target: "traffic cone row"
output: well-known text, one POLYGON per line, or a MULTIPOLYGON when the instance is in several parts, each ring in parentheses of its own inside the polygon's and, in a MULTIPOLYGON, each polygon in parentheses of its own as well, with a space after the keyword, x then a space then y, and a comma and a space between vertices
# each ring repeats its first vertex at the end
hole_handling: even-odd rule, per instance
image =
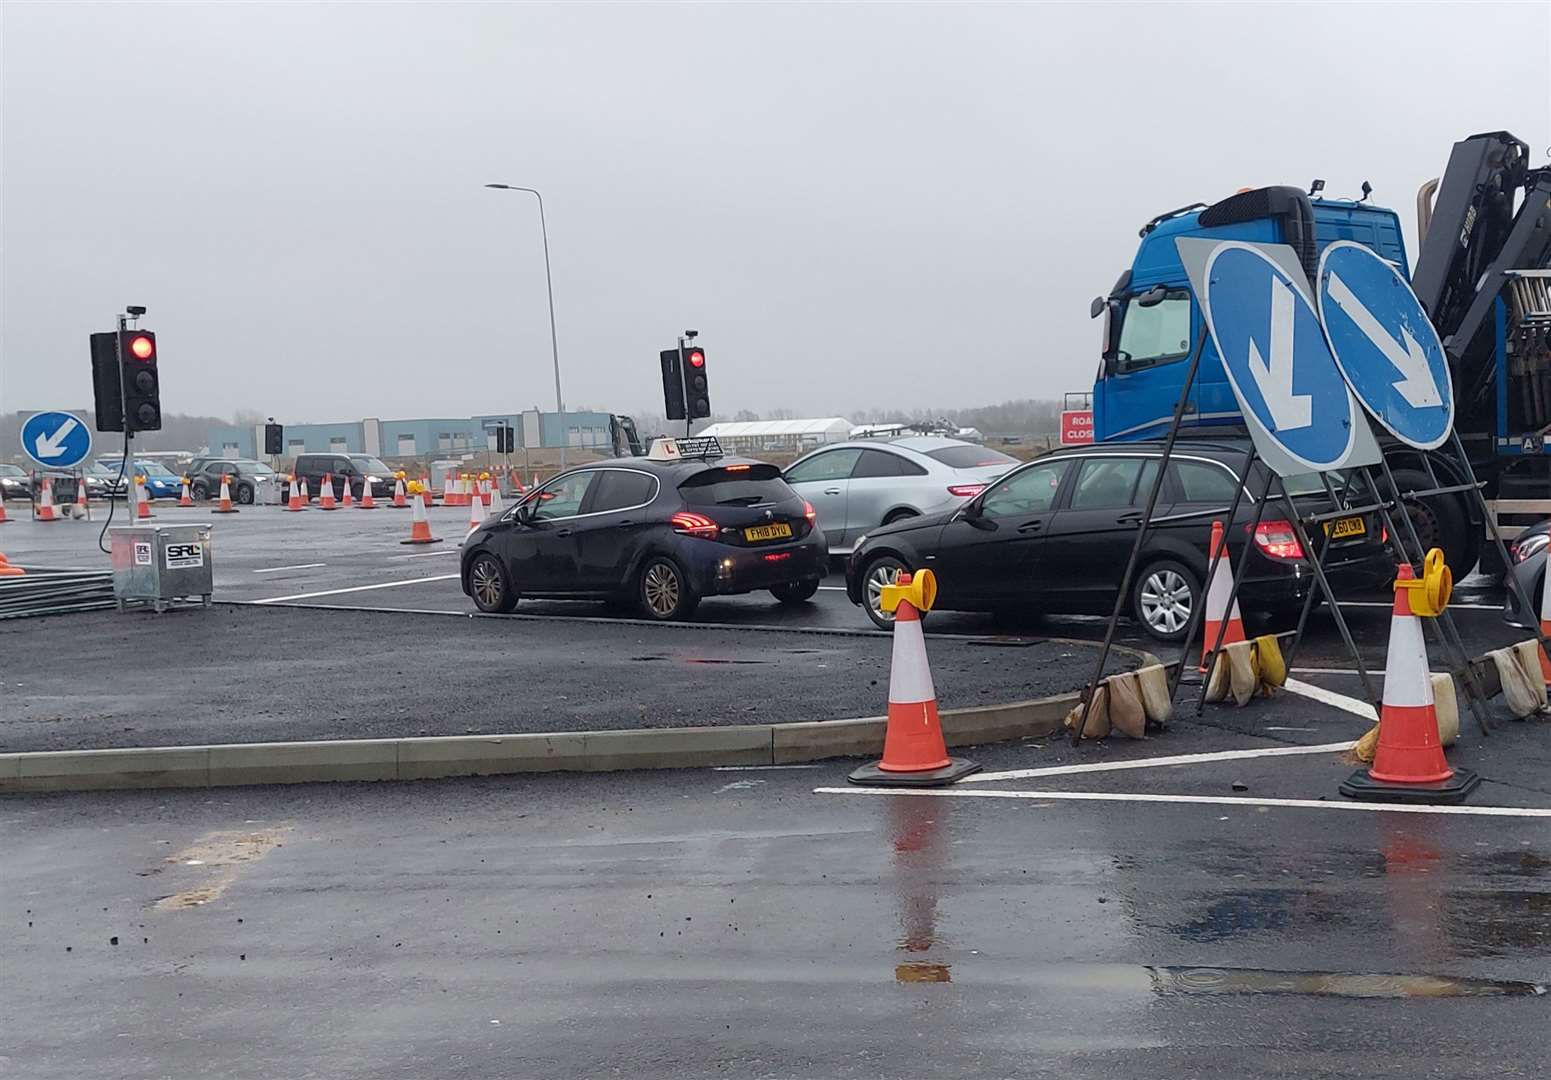
MULTIPOLYGON (((1418 587, 1426 583, 1417 581, 1409 563, 1402 563, 1398 569, 1387 654, 1377 745, 1372 768, 1355 773, 1339 786, 1342 794, 1352 798, 1398 802, 1451 803, 1462 801, 1480 782, 1480 777, 1468 769, 1452 770, 1443 755, 1423 629, 1415 607, 1418 587)), ((1436 548, 1428 557, 1424 580, 1432 569, 1436 548)), ((1439 553, 1436 566, 1447 573, 1439 553)), ((1449 584, 1445 584, 1442 601, 1446 603, 1449 584)))
POLYGON ((413 516, 411 533, 409 538, 400 542, 406 545, 418 545, 440 543, 440 539, 434 537, 431 533, 426 510, 428 497, 413 501, 413 516))
POLYGON ((935 579, 930 570, 921 570, 917 574, 901 573, 895 583, 884 588, 883 606, 895 609, 885 742, 882 759, 849 774, 850 782, 863 785, 914 786, 938 786, 951 783, 980 769, 978 763, 949 757, 941 727, 935 691, 926 653, 919 611, 930 610, 936 591, 935 579))
POLYGON ((1228 550, 1225 545, 1224 527, 1222 521, 1213 521, 1208 559, 1216 557, 1218 550, 1222 552, 1208 587, 1205 602, 1202 653, 1199 670, 1203 673, 1207 671, 1208 658, 1213 645, 1217 640, 1220 627, 1226 622, 1226 628, 1222 632, 1222 648, 1246 640, 1242 618, 1236 596, 1230 610, 1228 601, 1232 590, 1233 574, 1228 550))
POLYGON ((238 513, 232 503, 228 476, 223 474, 221 481, 218 507, 212 512, 224 514, 238 513))
POLYGON ((78 477, 75 504, 82 517, 89 517, 87 484, 84 475, 78 477))
MULTIPOLYGON (((342 508, 353 508, 354 502, 352 487, 347 476, 342 483, 343 490, 339 505, 342 508)), ((363 482, 363 491, 368 485, 363 482)))

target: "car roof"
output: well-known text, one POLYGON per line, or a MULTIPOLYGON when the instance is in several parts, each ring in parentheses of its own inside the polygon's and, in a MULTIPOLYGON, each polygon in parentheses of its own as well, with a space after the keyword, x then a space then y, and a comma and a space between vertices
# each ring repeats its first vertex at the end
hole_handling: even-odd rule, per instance
MULTIPOLYGON (((1152 440, 1121 441, 1057 448, 1041 458, 1106 455, 1142 455, 1155 456, 1161 453, 1166 440, 1152 440)), ((1208 439, 1176 439, 1172 453, 1212 456, 1225 460, 1234 459, 1241 460, 1251 445, 1246 437, 1225 437, 1208 439)))
POLYGON ((825 451, 839 449, 875 449, 883 447, 902 448, 920 453, 951 446, 979 445, 967 441, 943 436, 931 436, 914 435, 906 436, 851 439, 820 445, 803 456, 809 456, 825 451))
POLYGON ((776 467, 767 462, 756 459, 734 456, 727 456, 708 458, 685 458, 669 461, 652 460, 642 456, 637 457, 612 458, 584 464, 571 471, 599 470, 609 468, 635 468, 662 476, 675 477, 680 480, 707 470, 735 465, 776 467))

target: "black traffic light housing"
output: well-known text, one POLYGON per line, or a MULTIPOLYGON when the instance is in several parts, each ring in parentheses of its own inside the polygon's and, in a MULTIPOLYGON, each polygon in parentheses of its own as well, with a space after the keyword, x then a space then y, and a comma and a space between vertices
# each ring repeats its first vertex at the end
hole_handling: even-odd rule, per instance
POLYGON ((160 387, 157 366, 158 356, 154 331, 136 329, 119 332, 119 354, 122 362, 124 406, 123 422, 126 433, 161 430, 161 418, 160 387))
POLYGON ((711 416, 705 350, 700 347, 692 344, 685 347, 683 351, 683 370, 688 419, 697 419, 711 416))
POLYGON ((117 350, 117 333, 111 331, 90 334, 90 346, 93 382, 95 423, 96 430, 103 432, 120 432, 124 430, 121 374, 117 350))
POLYGON ((283 425, 272 421, 266 423, 264 431, 265 455, 278 456, 283 455, 283 425))
POLYGON ((681 364, 680 350, 675 348, 661 351, 660 358, 665 406, 665 418, 669 420, 682 420, 686 418, 686 404, 684 375, 681 364))

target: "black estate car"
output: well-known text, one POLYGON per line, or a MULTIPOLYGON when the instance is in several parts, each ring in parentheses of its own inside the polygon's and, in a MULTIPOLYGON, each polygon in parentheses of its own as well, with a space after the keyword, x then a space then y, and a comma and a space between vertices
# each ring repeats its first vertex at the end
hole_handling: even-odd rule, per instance
MULTIPOLYGON (((857 543, 847 565, 847 592, 878 626, 887 626, 893 616, 878 609, 880 589, 905 569, 932 568, 938 580, 937 609, 1109 615, 1161 460, 1161 442, 1130 442, 1064 449, 1021 466, 958 509, 875 528, 857 543)), ((1232 563, 1250 559, 1240 594, 1241 606, 1286 618, 1315 586, 1309 560, 1275 495, 1253 535, 1254 497, 1262 488, 1264 474, 1257 463, 1250 478, 1240 477, 1248 443, 1238 439, 1177 441, 1128 598, 1126 611, 1157 639, 1180 640, 1203 593, 1213 516, 1224 519, 1241 482, 1249 485, 1227 533, 1232 563)), ((1324 564, 1333 587, 1342 592, 1378 588, 1393 580, 1394 566, 1384 547, 1381 522, 1375 512, 1340 518, 1328 525, 1331 547, 1324 564)), ((1333 509, 1320 479, 1313 475, 1286 481, 1301 518, 1333 509)), ((1337 489, 1352 480, 1343 506, 1372 503, 1359 478, 1337 476, 1337 489)))
POLYGON ((522 597, 633 601, 649 619, 687 618, 704 596, 735 594, 767 589, 782 603, 799 603, 812 598, 827 567, 828 549, 811 507, 786 484, 775 465, 729 457, 663 461, 639 457, 592 464, 561 474, 467 536, 461 558, 462 588, 482 611, 509 612, 522 597))

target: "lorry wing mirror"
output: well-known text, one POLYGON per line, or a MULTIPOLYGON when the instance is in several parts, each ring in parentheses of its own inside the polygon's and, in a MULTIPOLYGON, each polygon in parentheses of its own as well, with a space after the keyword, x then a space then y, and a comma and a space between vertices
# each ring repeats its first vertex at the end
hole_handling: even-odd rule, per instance
POLYGON ((1138 307, 1149 308, 1158 305, 1166 298, 1168 290, 1165 286, 1160 284, 1151 288, 1137 298, 1138 307))
POLYGON ((1090 318, 1096 318, 1105 312, 1107 305, 1107 300, 1103 297, 1095 297, 1090 305, 1090 318))

